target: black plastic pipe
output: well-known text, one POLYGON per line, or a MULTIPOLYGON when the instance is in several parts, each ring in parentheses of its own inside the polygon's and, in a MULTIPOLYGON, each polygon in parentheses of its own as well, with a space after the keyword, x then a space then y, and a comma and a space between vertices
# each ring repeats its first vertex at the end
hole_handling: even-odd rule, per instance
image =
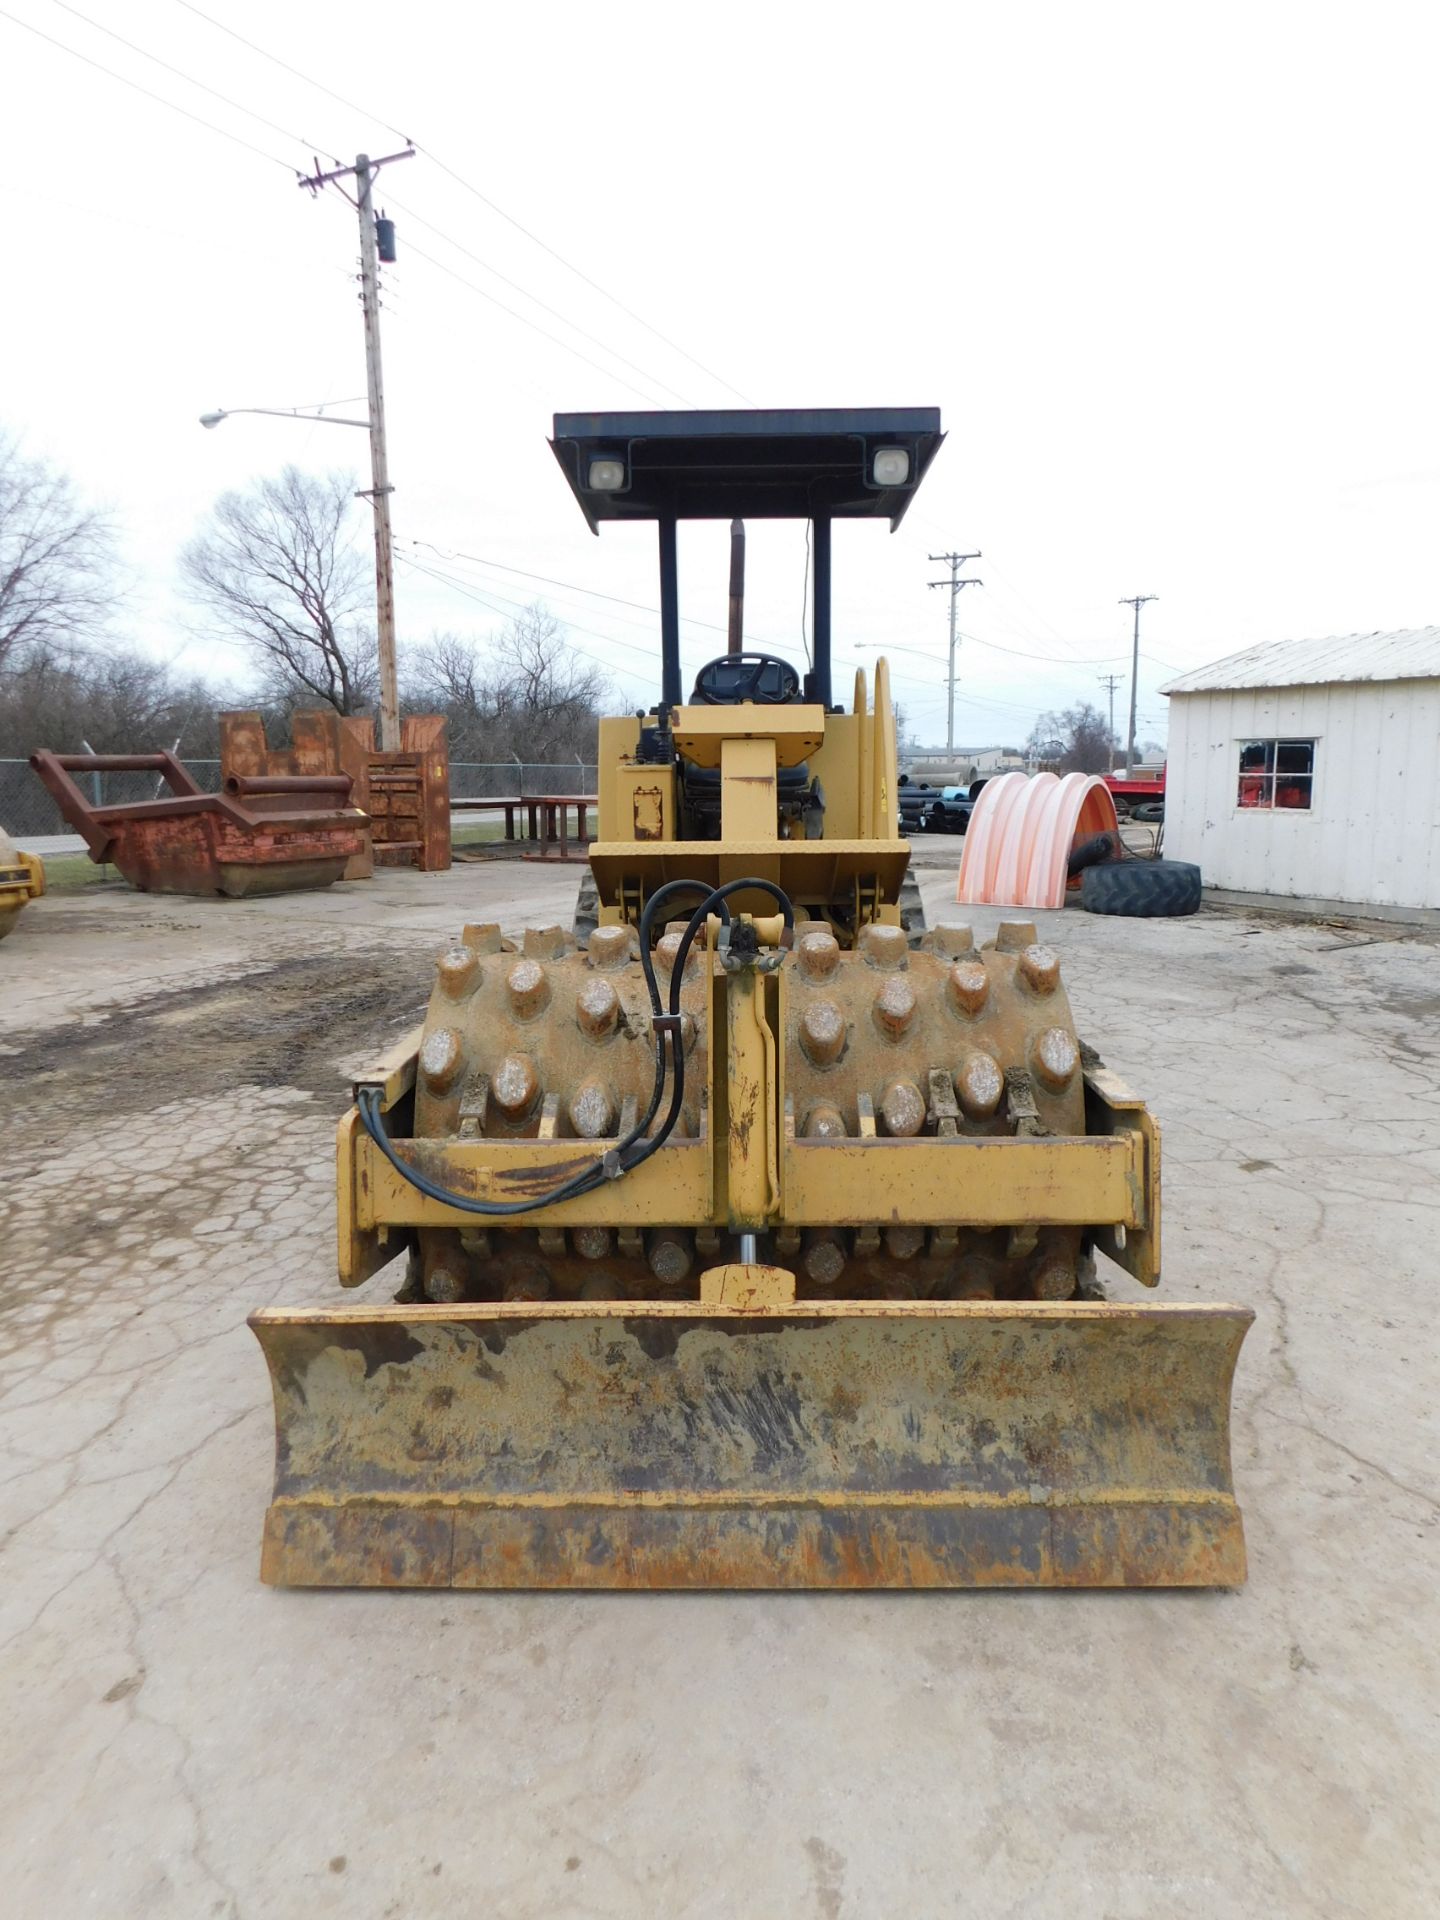
POLYGON ((811 687, 811 698, 828 709, 832 704, 831 647, 831 520, 827 517, 816 517, 813 522, 814 602, 811 687))
POLYGON ((678 594, 677 526, 675 517, 659 518, 660 599, 662 654, 662 703, 666 708, 682 705, 678 594))

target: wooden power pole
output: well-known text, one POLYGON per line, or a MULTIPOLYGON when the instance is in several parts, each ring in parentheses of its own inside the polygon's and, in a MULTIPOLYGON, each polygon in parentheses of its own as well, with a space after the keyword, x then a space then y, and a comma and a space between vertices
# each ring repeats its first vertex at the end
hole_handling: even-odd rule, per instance
POLYGON ((947 755, 954 755, 955 660, 957 640, 956 616, 958 593, 968 585, 984 585, 981 580, 974 578, 960 578, 958 569, 966 562, 983 557, 979 551, 964 554, 952 552, 928 556, 932 562, 948 563, 950 571, 948 580, 928 582, 930 588, 949 588, 948 708, 947 713, 947 755))
POLYGON ((1098 677, 1099 683, 1107 689, 1109 701, 1108 710, 1107 763, 1106 772, 1113 773, 1114 766, 1114 700, 1115 690, 1122 680, 1122 676, 1114 674, 1098 677))
POLYGON ((1138 650, 1140 611, 1142 605, 1157 598, 1153 595, 1138 595, 1120 599, 1118 603, 1131 605, 1134 611, 1131 688, 1125 771, 1125 776, 1128 780, 1132 776, 1136 745, 1138 661, 1138 650))
MULTIPOLYGON (((352 203, 358 212, 361 256, 361 300, 364 325, 372 486, 359 496, 370 500, 374 521, 377 643, 380 689, 379 741, 381 752, 399 752, 400 736, 390 501, 380 330, 378 257, 373 195, 373 178, 383 166, 414 155, 413 148, 373 160, 364 153, 357 155, 353 170, 355 191, 352 203)), ((347 167, 321 173, 299 182, 314 193, 329 184, 339 185, 353 171, 347 167)))
POLYGON ((380 682, 380 746, 383 753, 400 751, 397 662, 396 658, 392 536, 380 334, 378 270, 372 194, 373 176, 368 156, 360 154, 355 166, 361 252, 361 285, 365 340, 372 482, 369 496, 374 516, 377 638, 380 682))

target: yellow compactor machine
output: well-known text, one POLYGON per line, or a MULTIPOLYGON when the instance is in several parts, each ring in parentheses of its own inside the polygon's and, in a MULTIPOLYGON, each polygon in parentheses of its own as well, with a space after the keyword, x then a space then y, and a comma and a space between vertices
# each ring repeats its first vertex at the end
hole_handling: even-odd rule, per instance
POLYGON ((1024 921, 1007 921, 981 946, 963 926, 924 931, 896 815, 896 740, 885 665, 837 706, 829 668, 831 523, 901 517, 943 438, 934 409, 557 416, 553 449, 587 520, 658 523, 662 689, 652 712, 600 722, 599 829, 573 928, 535 927, 517 944, 479 923, 439 957, 425 1026, 361 1077, 338 1137, 339 1270, 347 1288, 404 1276, 393 1304, 260 1311, 251 1320, 272 1371, 278 1463, 263 1545, 262 1576, 275 1584, 492 1587, 1232 1586, 1245 1578, 1244 1542, 1229 1466, 1229 1389, 1248 1309, 1106 1300, 1094 1280, 1098 1252, 1148 1288, 1159 1274, 1159 1136, 1147 1109, 1078 1041, 1057 956, 1024 921), (728 652, 681 688, 676 551, 679 521, 808 519, 814 565, 809 672, 772 653, 728 652))
POLYGON ((30 900, 40 897, 45 891, 44 867, 38 856, 20 851, 4 830, 0 828, 0 940, 12 931, 22 909, 30 900))

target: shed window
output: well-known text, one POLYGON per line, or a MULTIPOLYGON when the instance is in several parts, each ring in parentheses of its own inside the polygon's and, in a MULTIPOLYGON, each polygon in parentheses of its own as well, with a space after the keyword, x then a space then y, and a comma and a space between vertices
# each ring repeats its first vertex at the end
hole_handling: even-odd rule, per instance
POLYGON ((1238 805, 1243 809, 1311 810, 1316 741, 1312 739, 1289 739, 1243 740, 1239 747, 1238 805))

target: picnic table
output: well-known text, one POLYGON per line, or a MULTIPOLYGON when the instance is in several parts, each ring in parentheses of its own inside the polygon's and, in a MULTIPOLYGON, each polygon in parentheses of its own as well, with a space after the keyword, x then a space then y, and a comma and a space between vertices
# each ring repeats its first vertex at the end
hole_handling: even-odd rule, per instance
POLYGON ((572 808, 575 816, 575 840, 581 848, 589 842, 588 813, 597 803, 597 796, 584 794, 536 794, 451 798, 451 812, 503 812, 505 819, 505 838, 510 841, 517 839, 516 818, 524 810, 527 831, 524 837, 539 843, 537 852, 525 857, 570 859, 569 819, 572 808))

